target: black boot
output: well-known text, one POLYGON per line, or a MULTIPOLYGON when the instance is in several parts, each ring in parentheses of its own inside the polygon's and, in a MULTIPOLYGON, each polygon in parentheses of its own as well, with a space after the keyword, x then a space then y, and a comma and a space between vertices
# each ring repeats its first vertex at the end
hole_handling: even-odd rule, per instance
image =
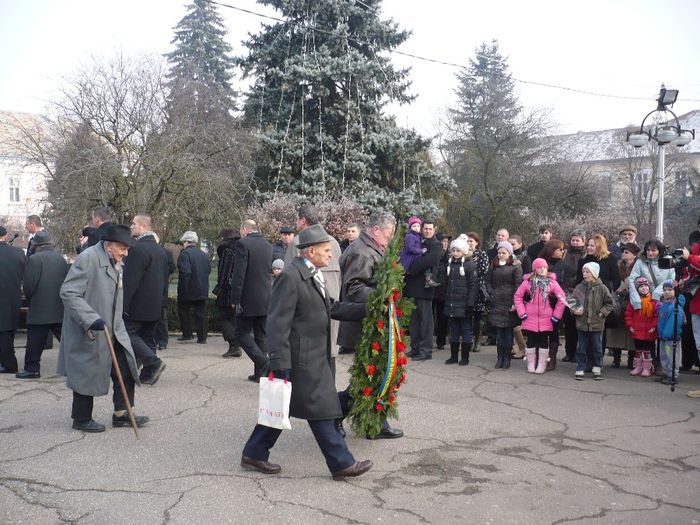
POLYGON ((509 369, 511 360, 511 353, 509 347, 508 349, 504 349, 504 354, 502 366, 503 369, 509 369))
POLYGON ((465 342, 461 343, 461 358, 459 361, 459 365, 461 366, 465 366, 469 364, 469 356, 471 345, 471 343, 463 343, 465 342))
POLYGON ((556 360, 559 345, 559 341, 550 341, 549 348, 549 360, 546 366, 546 371, 552 371, 556 369, 557 358, 556 360))
POLYGON ((456 364, 458 362, 459 348, 459 343, 450 343, 450 358, 448 358, 444 363, 448 365, 452 364, 456 364))
POLYGON ((612 367, 615 368, 619 368, 621 363, 621 349, 612 349, 613 355, 613 360, 612 367))
POLYGON ((494 368, 499 369, 503 368, 504 354, 504 349, 498 345, 497 350, 497 361, 494 368))
POLYGON ((627 358, 627 369, 631 370, 632 369, 634 368, 633 362, 634 358, 634 351, 628 351, 627 358))

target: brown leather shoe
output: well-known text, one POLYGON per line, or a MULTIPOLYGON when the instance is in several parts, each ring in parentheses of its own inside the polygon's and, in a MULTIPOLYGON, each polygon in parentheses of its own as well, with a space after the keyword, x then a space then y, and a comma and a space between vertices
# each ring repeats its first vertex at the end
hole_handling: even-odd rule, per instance
POLYGON ((362 462, 357 461, 352 465, 342 470, 332 473, 333 480, 340 481, 347 477, 354 477, 359 476, 365 473, 371 469, 373 465, 371 460, 360 461, 362 462))
POLYGON ((244 469, 249 470, 255 470, 262 473, 267 474, 275 474, 281 471, 281 465, 271 463, 267 461, 263 461, 255 460, 246 456, 242 456, 241 461, 241 465, 244 469))

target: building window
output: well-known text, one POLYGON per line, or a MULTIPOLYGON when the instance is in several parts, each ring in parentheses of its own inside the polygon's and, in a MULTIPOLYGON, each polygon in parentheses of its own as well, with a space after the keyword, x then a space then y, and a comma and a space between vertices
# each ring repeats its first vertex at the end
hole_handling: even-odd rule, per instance
POLYGON ((650 193, 651 179, 651 169, 646 169, 638 171, 634 174, 634 182, 635 190, 636 194, 642 198, 646 197, 650 193))
POLYGON ((20 202, 20 196, 19 179, 11 177, 9 182, 10 182, 9 186, 10 196, 10 202, 20 202))

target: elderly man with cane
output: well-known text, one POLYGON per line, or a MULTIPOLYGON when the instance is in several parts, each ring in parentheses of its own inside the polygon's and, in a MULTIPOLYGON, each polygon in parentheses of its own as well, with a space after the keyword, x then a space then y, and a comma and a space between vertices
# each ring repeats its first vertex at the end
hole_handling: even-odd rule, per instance
POLYGON ((148 420, 147 416, 130 417, 134 399, 134 388, 138 380, 136 359, 122 318, 123 302, 122 260, 134 242, 126 225, 109 225, 101 241, 84 251, 78 256, 67 275, 60 292, 64 305, 63 329, 58 362, 58 373, 67 377, 66 384, 73 392, 72 415, 74 429, 86 432, 104 432, 105 426, 92 419, 94 397, 108 394, 110 375, 114 386, 112 426, 116 427, 143 426, 148 420), (114 338, 114 360, 110 355, 109 332, 114 338), (120 392, 119 384, 122 380, 125 388, 120 392))

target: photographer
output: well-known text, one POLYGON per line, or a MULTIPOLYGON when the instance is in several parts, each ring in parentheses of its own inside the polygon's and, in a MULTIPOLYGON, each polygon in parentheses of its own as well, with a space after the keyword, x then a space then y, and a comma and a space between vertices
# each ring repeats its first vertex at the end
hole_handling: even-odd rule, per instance
POLYGON ((640 277, 646 278, 651 286, 651 291, 652 299, 659 301, 663 293, 663 283, 667 280, 675 280, 675 271, 673 268, 665 269, 660 268, 659 263, 659 258, 661 254, 665 252, 666 248, 661 241, 654 239, 646 242, 644 246, 643 253, 635 263, 629 276, 628 281, 630 293, 630 303, 635 310, 641 309, 641 300, 634 285, 635 280, 640 277))
MULTIPOLYGON (((681 256, 689 265, 684 272, 684 278, 681 282, 681 287, 684 291, 692 296, 689 307, 691 318, 692 330, 695 342, 696 348, 700 348, 700 293, 697 293, 698 285, 692 283, 697 280, 700 273, 700 242, 696 242, 692 247, 692 252, 684 247, 681 256)), ((690 397, 700 398, 700 388, 699 390, 691 391, 686 394, 690 397)))

